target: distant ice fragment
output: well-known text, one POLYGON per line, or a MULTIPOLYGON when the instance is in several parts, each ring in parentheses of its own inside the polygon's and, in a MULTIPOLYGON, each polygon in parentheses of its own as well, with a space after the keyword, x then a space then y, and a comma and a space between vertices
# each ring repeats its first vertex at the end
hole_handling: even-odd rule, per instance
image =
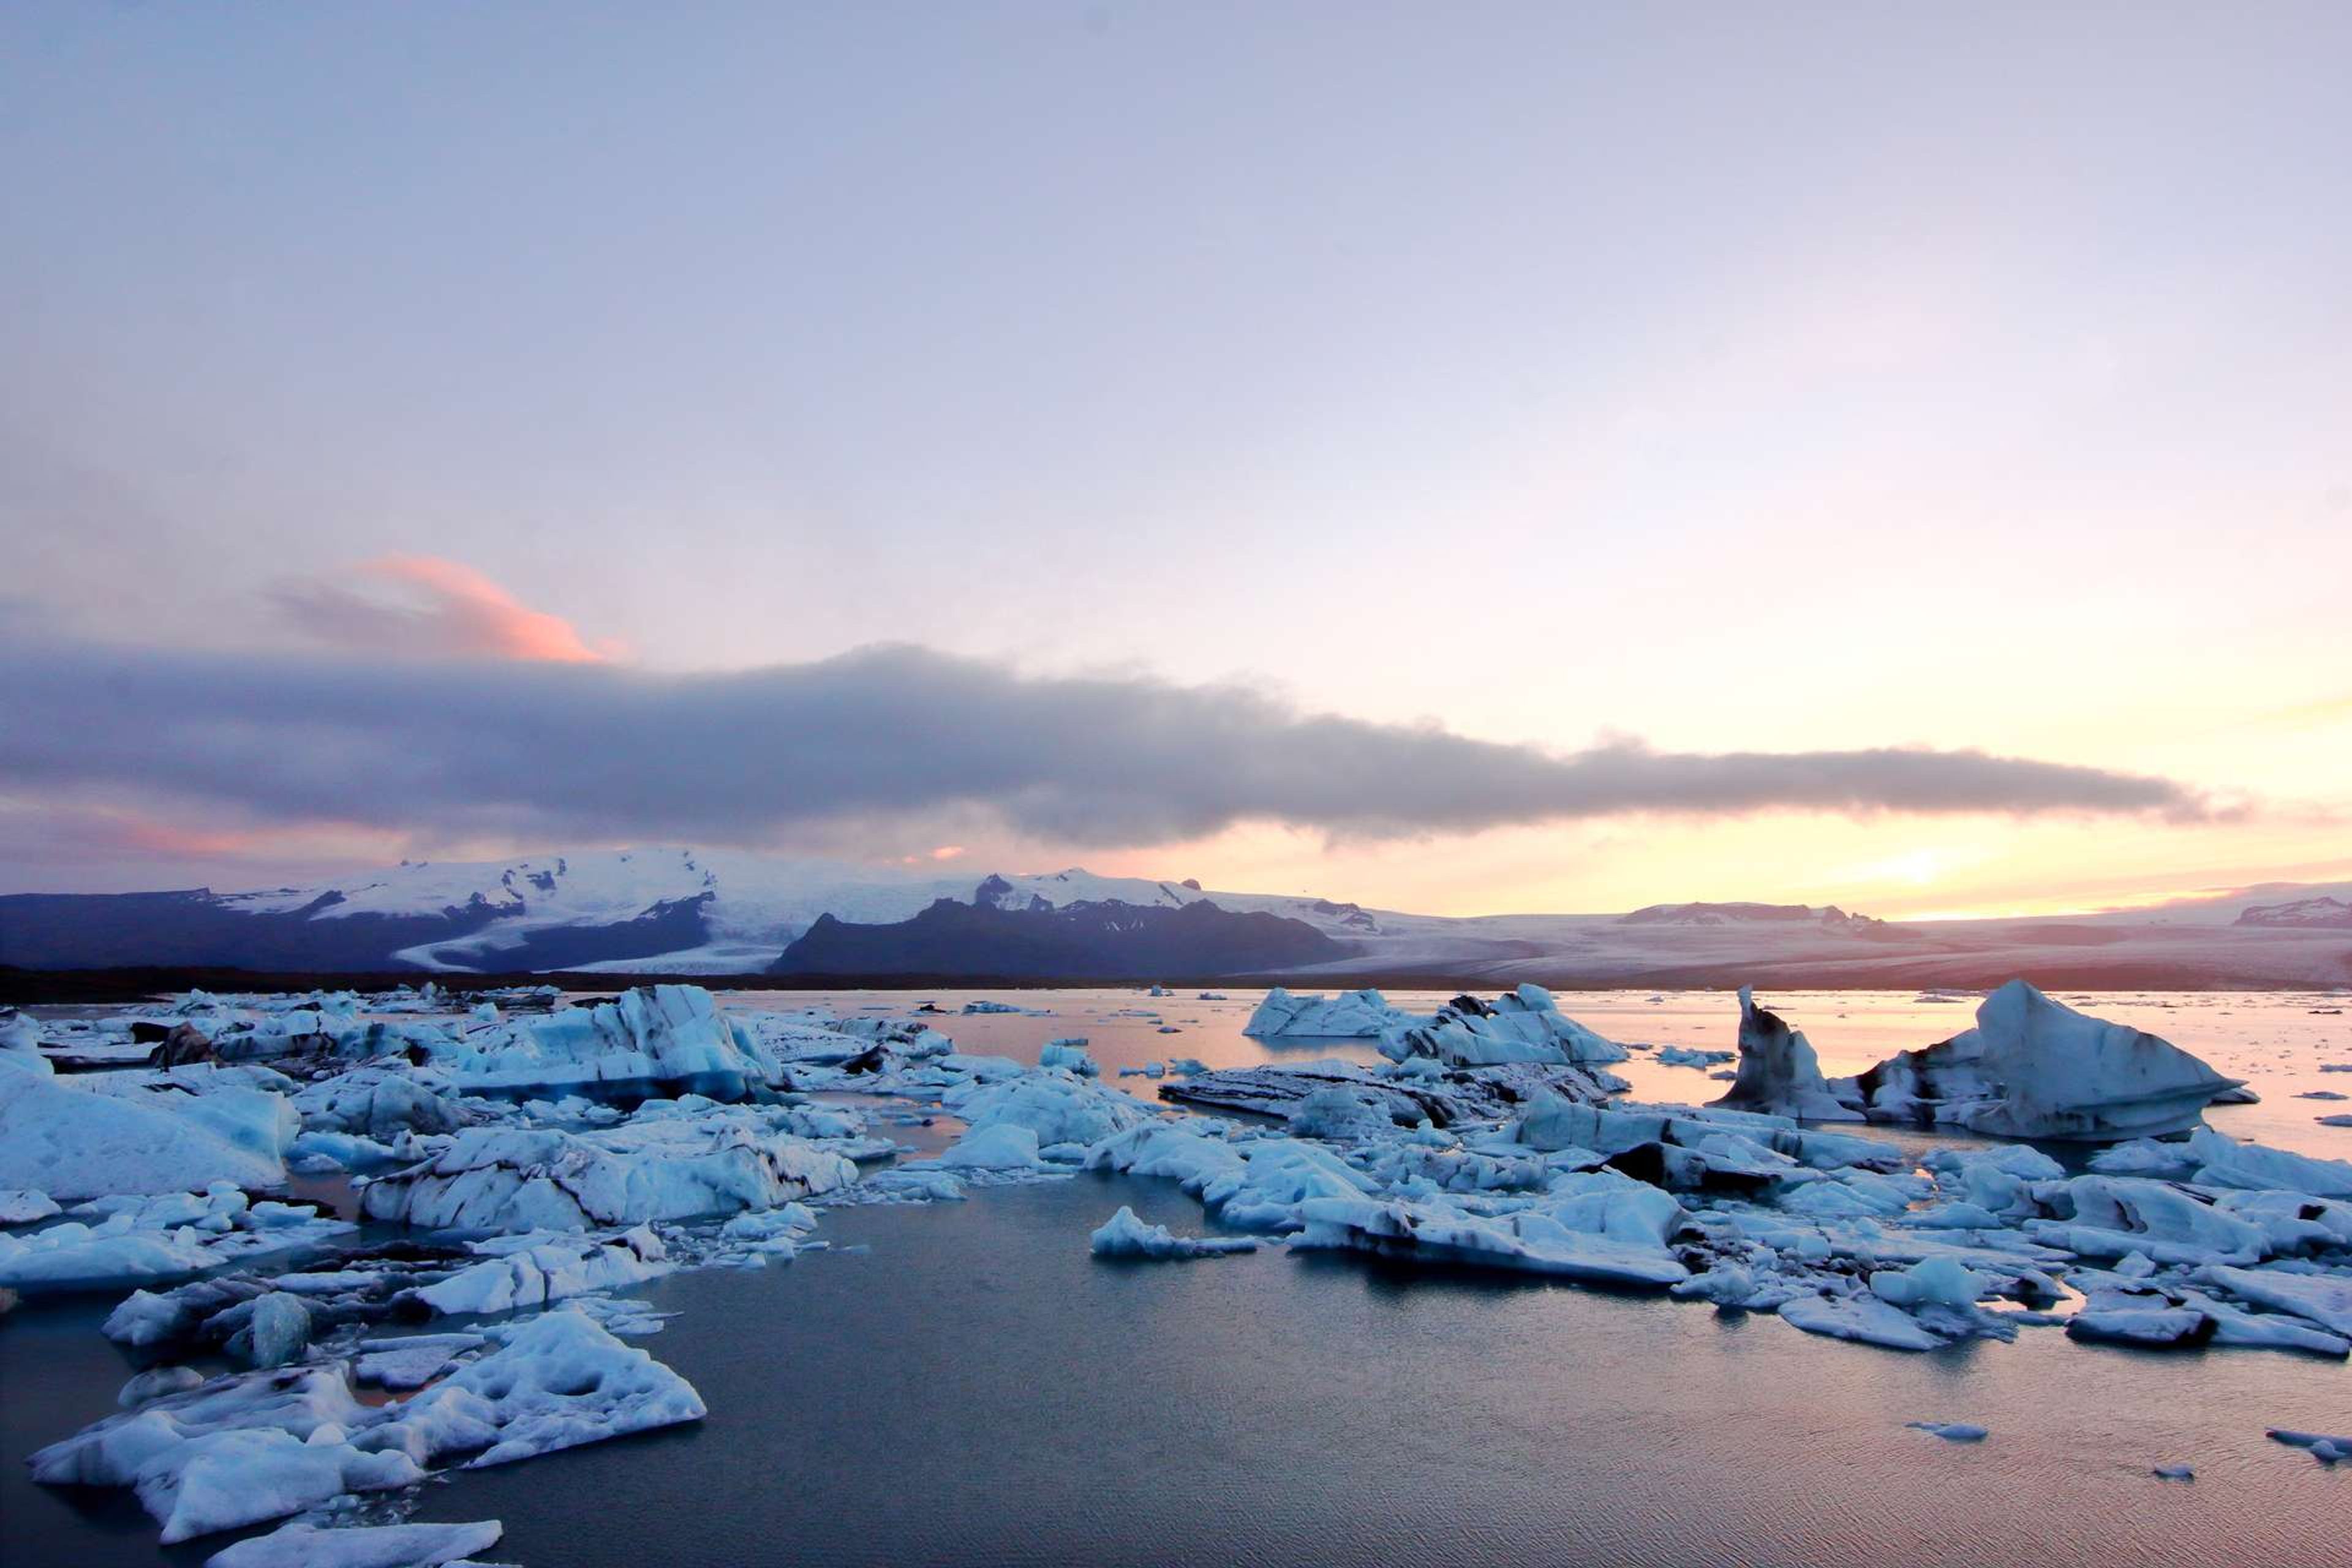
POLYGON ((1905 1424, 1907 1427, 1926 1431, 1948 1441, 1958 1442, 1976 1442, 1983 1440, 1989 1434, 1986 1427, 1973 1424, 1933 1421, 1912 1421, 1905 1424))

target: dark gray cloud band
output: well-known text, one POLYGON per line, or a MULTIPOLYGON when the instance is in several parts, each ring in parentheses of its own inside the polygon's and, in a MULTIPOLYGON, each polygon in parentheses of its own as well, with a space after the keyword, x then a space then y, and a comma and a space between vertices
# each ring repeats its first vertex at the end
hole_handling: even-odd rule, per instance
POLYGON ((1161 843, 1262 818, 1355 837, 1439 832, 1632 814, 1731 815, 1779 808, 1851 813, 2136 814, 2194 821, 2215 814, 2202 795, 2166 779, 1966 751, 1896 748, 1794 752, 1666 753, 1628 742, 1568 753, 1314 713, 1234 686, 1180 686, 1144 677, 1040 677, 908 646, 871 647, 817 662, 724 674, 665 674, 610 666, 497 663, 372 665, 260 654, 194 654, 47 642, 0 634, 0 787, 57 799, 93 791, 237 812, 263 821, 326 820, 435 831, 484 827, 538 836, 759 842, 824 822, 984 810, 1023 833, 1088 847, 1161 843))

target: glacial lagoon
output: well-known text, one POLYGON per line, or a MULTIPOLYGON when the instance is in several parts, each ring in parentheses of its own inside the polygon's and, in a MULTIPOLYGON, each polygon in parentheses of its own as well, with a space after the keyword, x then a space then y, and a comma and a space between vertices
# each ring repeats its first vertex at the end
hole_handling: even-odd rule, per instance
MULTIPOLYGON (((426 1483, 415 1519, 505 1522, 493 1559, 538 1564, 1245 1562, 1701 1564, 2315 1563, 2340 1560, 2352 1472, 2265 1438, 2265 1427, 2352 1427, 2352 1378, 2343 1362, 2251 1348, 2151 1352, 2073 1342, 2053 1327, 1910 1355, 1803 1334, 1772 1316, 1469 1269, 1436 1269, 1281 1246, 1191 1265, 1116 1264, 1089 1257, 1087 1235, 1122 1205, 1183 1235, 1218 1231, 1171 1182, 1084 1171, 1069 1177, 971 1190, 965 1202, 819 1208, 823 1248, 767 1268, 686 1270, 621 1292, 667 1317, 641 1344, 702 1391, 706 1420, 426 1483), (1951 1444, 1906 1424, 1931 1420, 1982 1425, 1985 1441, 1951 1444), (2154 1466, 2193 1464, 2194 1480, 2158 1479, 2154 1466)), ((135 1363, 97 1331, 113 1298, 31 1300, 0 1325, 0 1515, 10 1564, 200 1563, 229 1536, 159 1550, 152 1523, 128 1494, 33 1486, 21 1458, 108 1413, 135 1363)), ((903 1014, 929 1000, 961 1048, 1033 1061, 1046 1040, 1084 1035, 1108 1084, 1150 1096, 1157 1082, 1118 1071, 1186 1056, 1215 1068, 1328 1058, 1376 1060, 1370 1040, 1265 1045, 1240 1034, 1256 994, 1214 1002, 1119 991, 986 994, 1043 1013, 961 1014, 979 993, 730 994, 726 1007, 903 1014)), ((2295 1098, 2352 1082, 2320 1067, 2352 1059, 2347 999, 2325 994, 2154 994, 2066 999, 2164 1036, 2257 1089, 2261 1104, 2214 1108, 2210 1124, 2232 1135, 2330 1159, 2352 1156, 2352 1131, 2318 1123, 2336 1103, 2295 1098)), ((1768 997, 1840 1074, 1965 1028, 1974 999, 1827 992, 1768 997)), ((1726 993, 1562 994, 1564 1011, 1625 1044, 1729 1049, 1737 1011, 1726 993)), ((1640 1049, 1617 1068, 1642 1100, 1704 1101, 1724 1086, 1640 1049)), ((1872 1127, 1865 1134, 1918 1150, 1985 1142, 1872 1127)), ((934 1152, 956 1131, 946 1119, 889 1131, 934 1152)), ((339 1178, 310 1176, 297 1191, 348 1203, 339 1178)))

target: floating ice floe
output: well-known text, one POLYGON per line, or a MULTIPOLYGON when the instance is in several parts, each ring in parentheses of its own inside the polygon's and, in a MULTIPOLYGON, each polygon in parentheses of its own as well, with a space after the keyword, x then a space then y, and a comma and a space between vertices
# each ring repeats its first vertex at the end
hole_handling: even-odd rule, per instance
POLYGON ((207 1558, 205 1568, 437 1568, 492 1548, 504 1533, 500 1521, 468 1523, 435 1523, 321 1528, 297 1521, 268 1534, 240 1542, 207 1558))
POLYGON ((1540 986, 1523 984, 1488 1003, 1468 995, 1457 996, 1429 1019, 1400 1024, 1382 1032, 1381 1050, 1391 1059, 1432 1058, 1449 1068, 1477 1068, 1517 1064, 1597 1066, 1627 1060, 1627 1050, 1559 1012, 1551 994, 1540 986))
MULTIPOLYGON (((1664 1247, 1664 1237, 1680 1219, 1681 1210, 1666 1194, 1629 1181, 1584 1175, 1598 1186, 1554 1185, 1555 1201, 1506 1215, 1482 1215, 1443 1201, 1339 1197, 1312 1199, 1299 1206, 1305 1227, 1293 1245, 1308 1248, 1345 1248, 1420 1262, 1469 1264, 1514 1269, 1598 1285, 1664 1287, 1683 1282, 1690 1271, 1664 1247)), ((1580 1178, 1573 1173, 1561 1180, 1571 1184, 1580 1178)))
POLYGON ((963 1120, 973 1133, 1008 1125, 1031 1131, 1039 1145, 1089 1144, 1155 1117, 1155 1108, 1115 1089, 1050 1068, 995 1082, 967 1082, 948 1088, 941 1097, 945 1109, 963 1120))
POLYGON ((708 1408, 690 1384, 668 1367, 618 1340, 580 1311, 566 1306, 530 1319, 501 1332, 499 1348, 448 1375, 392 1411, 391 1430, 432 1456, 479 1448, 467 1468, 496 1466, 659 1426, 702 1419, 708 1408))
POLYGON ((16 1226, 32 1223, 53 1216, 61 1212, 60 1206, 45 1193, 27 1189, 0 1189, 0 1226, 16 1226))
POLYGON ((1166 1226, 1143 1224, 1129 1206, 1122 1205, 1113 1217, 1090 1236, 1090 1250, 1097 1258, 1160 1260, 1193 1259, 1256 1250, 1257 1242, 1244 1237, 1198 1237, 1176 1236, 1166 1226))
POLYGON ((583 1231, 763 1209, 831 1190, 856 1180, 856 1166, 841 1150, 777 1129, 771 1107, 685 1117, 637 1117, 614 1128, 582 1133, 497 1126, 466 1129, 433 1159, 363 1182, 359 1194, 366 1215, 427 1228, 583 1231))
POLYGON ((473 1242, 470 1250, 485 1255, 483 1260, 414 1291, 415 1299, 442 1314, 492 1314, 543 1306, 574 1296, 642 1282, 669 1272, 673 1267, 662 1239, 648 1226, 641 1226, 614 1237, 599 1237, 530 1232, 473 1242))
POLYGON ((1984 1440, 1989 1435, 1988 1428, 1974 1424, 1937 1421, 1912 1421, 1906 1423, 1906 1427, 1925 1431, 1948 1441, 1959 1442, 1977 1442, 1984 1440))
POLYGON ((72 1211, 73 1217, 38 1231, 0 1236, 0 1285, 31 1293, 115 1289, 184 1279, 263 1254, 289 1253, 325 1244, 356 1228, 304 1205, 251 1201, 247 1194, 227 1183, 215 1183, 203 1194, 173 1194, 147 1197, 126 1195, 92 1200, 72 1211))
POLYGON ((398 1445, 362 1447, 351 1436, 379 1419, 352 1395, 338 1364, 223 1377, 100 1421, 75 1436, 39 1450, 29 1459, 34 1479, 43 1484, 130 1488, 160 1525, 165 1544, 292 1514, 343 1494, 410 1485, 425 1478, 418 1458, 398 1445))
POLYGON ((345 1493, 405 1486, 425 1479, 424 1465, 469 1452, 473 1467, 505 1463, 648 1428, 702 1418, 704 1404, 682 1377, 575 1310, 563 1308, 494 1333, 495 1350, 462 1364, 424 1392, 398 1404, 372 1407, 353 1396, 343 1361, 219 1378, 110 1417, 32 1456, 33 1477, 42 1483, 133 1488, 170 1543, 301 1511, 345 1493))
POLYGON ((2266 1434, 2271 1439, 2288 1446, 2304 1448, 2323 1463, 2331 1466, 2352 1457, 2352 1436, 2336 1436, 2276 1427, 2266 1430, 2266 1434))
POLYGON ((1258 1038, 1282 1037, 1323 1038, 1376 1037, 1402 1024, 1414 1021, 1412 1016, 1391 1005, 1380 991, 1369 988, 1328 996, 1318 994, 1297 995, 1279 986, 1272 988, 1253 1012, 1242 1033, 1258 1038))
POLYGON ((1581 1101, 1598 1101, 1623 1084, 1599 1068, 1521 1063, 1471 1070, 1449 1070, 1426 1057, 1381 1069, 1339 1061, 1194 1071, 1160 1088, 1160 1098, 1181 1103, 1287 1120, 1309 1095, 1335 1087, 1359 1091, 1386 1106, 1394 1123, 1411 1127, 1425 1120, 1439 1128, 1505 1116, 1539 1094, 1549 1093, 1581 1101))

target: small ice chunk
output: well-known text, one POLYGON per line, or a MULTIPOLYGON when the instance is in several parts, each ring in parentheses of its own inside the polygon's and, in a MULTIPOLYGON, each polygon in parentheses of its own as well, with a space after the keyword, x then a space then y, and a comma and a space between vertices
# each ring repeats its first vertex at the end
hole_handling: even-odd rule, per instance
POLYGON ((2352 1435, 2328 1435, 2286 1428, 2267 1428, 2266 1435, 2273 1440, 2293 1447, 2304 1448, 2323 1463, 2332 1465, 2352 1456, 2352 1435))
POLYGON ((299 1297, 285 1290, 272 1290, 254 1300, 250 1326, 250 1359, 256 1367, 278 1367, 297 1359, 308 1343, 311 1333, 310 1312, 299 1297))
POLYGON ((0 1189, 0 1226, 23 1225, 51 1217, 61 1212, 58 1205, 42 1192, 26 1188, 0 1189))
POLYGON ((1912 1421, 1906 1423, 1906 1427, 1928 1432, 1946 1440, 1955 1442, 1980 1442, 1989 1435, 1987 1427, 1972 1424, 1935 1421, 1912 1421))

